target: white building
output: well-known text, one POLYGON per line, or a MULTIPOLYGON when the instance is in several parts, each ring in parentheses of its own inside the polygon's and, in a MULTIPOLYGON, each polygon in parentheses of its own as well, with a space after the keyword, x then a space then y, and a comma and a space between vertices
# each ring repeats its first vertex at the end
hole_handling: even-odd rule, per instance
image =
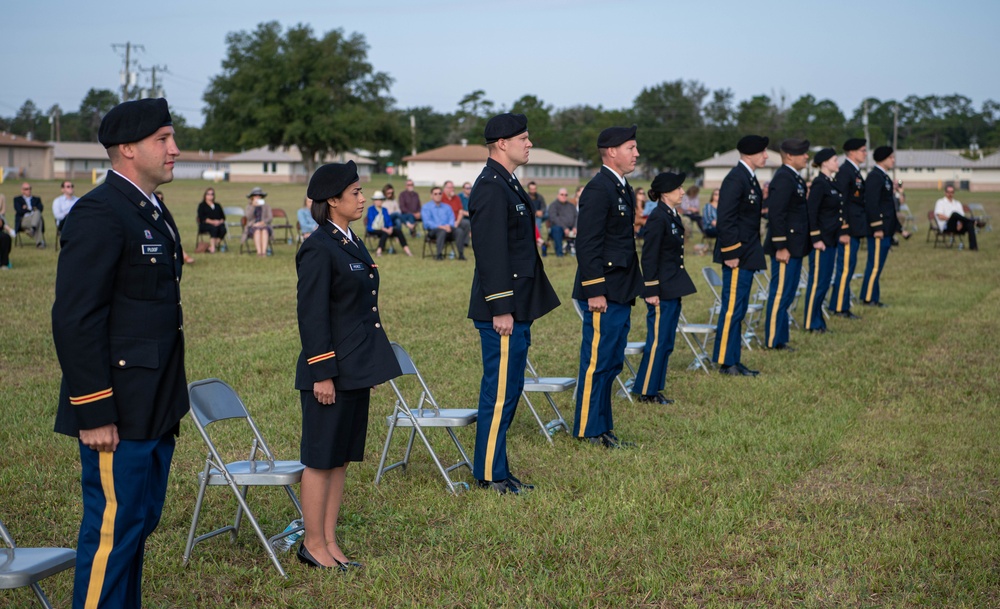
MULTIPOLYGON (((712 157, 696 163, 697 167, 703 170, 703 188, 711 190, 720 187, 723 180, 732 168, 736 166, 740 157, 738 150, 734 149, 723 153, 717 153, 712 157)), ((755 173, 760 184, 770 181, 776 169, 781 166, 780 153, 767 149, 768 157, 764 168, 758 169, 755 173)))
MULTIPOLYGON (((463 182, 473 182, 480 174, 488 157, 488 150, 484 145, 454 144, 429 150, 402 158, 406 165, 406 176, 420 186, 440 185, 449 180, 460 186, 463 182)), ((538 183, 561 184, 575 184, 579 182, 585 167, 584 163, 545 149, 531 148, 529 155, 529 162, 514 172, 523 185, 533 180, 538 183)))
MULTIPOLYGON (((112 167, 105 146, 96 142, 50 142, 53 148, 53 177, 57 179, 91 179, 95 172, 102 174, 112 167)), ((230 170, 226 158, 231 154, 208 151, 181 151, 175 162, 174 179, 202 179, 205 171, 215 172, 222 178, 230 170)))
MULTIPOLYGON (((308 177, 301 153, 295 146, 270 150, 266 146, 253 149, 229 156, 226 160, 229 165, 229 182, 280 183, 306 182, 308 177)), ((342 153, 325 157, 321 163, 356 161, 361 182, 370 181, 373 168, 377 164, 373 160, 351 153, 342 153)))
POLYGON ((4 178, 21 179, 52 179, 52 166, 53 152, 50 144, 29 139, 23 136, 0 132, 0 183, 4 178))

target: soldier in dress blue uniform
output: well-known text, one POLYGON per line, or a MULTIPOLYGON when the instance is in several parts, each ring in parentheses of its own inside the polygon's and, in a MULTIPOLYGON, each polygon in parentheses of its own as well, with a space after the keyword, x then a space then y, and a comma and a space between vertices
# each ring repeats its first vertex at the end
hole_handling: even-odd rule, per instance
POLYGON ((83 513, 78 542, 73 607, 139 607, 145 541, 158 524, 166 494, 167 478, 181 418, 188 410, 180 288, 182 261, 180 234, 168 210, 152 193, 160 185, 172 181, 174 161, 179 154, 166 99, 144 99, 116 105, 102 120, 97 137, 107 150, 112 166, 104 182, 77 202, 63 225, 52 319, 53 337, 63 376, 54 431, 79 438, 83 513))
POLYGON ((528 196, 513 173, 516 168, 527 163, 531 145, 525 115, 507 113, 493 117, 487 122, 484 133, 489 155, 486 166, 474 183, 469 202, 476 265, 472 284, 468 316, 480 334, 483 364, 473 472, 479 487, 517 494, 534 486, 523 483, 511 473, 507 459, 506 436, 522 391, 532 322, 559 305, 559 301, 545 274, 534 239, 534 216, 528 196))
POLYGON ((812 243, 812 250, 809 254, 809 270, 805 293, 806 302, 803 327, 811 333, 823 333, 827 331, 822 306, 827 291, 830 285, 836 254, 835 246, 843 223, 842 210, 844 197, 832 180, 837 170, 837 154, 833 148, 824 148, 815 155, 813 163, 820 171, 813 181, 807 200, 809 223, 809 239, 812 243))
POLYGON ((761 206, 764 195, 755 175, 755 170, 764 167, 766 162, 768 137, 749 135, 740 139, 737 146, 741 160, 724 179, 720 189, 717 224, 718 234, 714 254, 714 261, 723 265, 721 304, 715 341, 713 359, 720 364, 720 373, 735 376, 757 376, 758 372, 743 365, 741 361, 742 322, 747 310, 754 272, 765 269, 766 263, 760 239, 761 206))
POLYGON ((638 396, 639 401, 666 404, 674 402, 660 393, 664 387, 669 357, 673 350, 676 332, 681 310, 681 298, 697 292, 685 268, 684 257, 684 239, 685 229, 680 215, 676 211, 684 195, 683 184, 686 174, 665 172, 655 176, 649 190, 650 200, 658 202, 647 217, 641 258, 644 283, 642 294, 647 305, 647 332, 645 349, 632 389, 638 396))
POLYGON ((860 239, 868 235, 868 225, 864 205, 865 181, 859 166, 867 159, 866 139, 852 138, 845 141, 843 147, 845 159, 834 180, 838 190, 845 197, 841 215, 843 219, 838 244, 834 275, 834 282, 832 287, 829 308, 832 314, 850 319, 861 319, 851 311, 851 291, 850 284, 856 267, 860 245, 860 239))
POLYGON ((311 214, 319 226, 296 253, 298 325, 302 348, 296 367, 295 387, 300 391, 302 414, 301 462, 306 466, 300 483, 305 532, 297 557, 308 566, 345 571, 363 566, 348 559, 337 543, 336 528, 349 461, 363 461, 371 388, 402 374, 381 322, 378 307, 379 273, 362 240, 350 230, 349 223, 362 218, 365 201, 354 161, 324 165, 316 170, 309 183, 306 196, 312 200, 311 214))
POLYGON ((608 448, 620 448, 625 446, 614 433, 611 400, 614 380, 622 370, 630 323, 631 308, 642 290, 642 280, 635 245, 634 231, 635 195, 624 176, 634 170, 637 158, 636 127, 609 127, 600 133, 597 142, 603 165, 599 172, 589 181, 580 198, 576 247, 578 267, 573 293, 584 313, 580 365, 576 399, 576 414, 573 433, 577 437, 608 448))
POLYGON ((873 160, 877 163, 867 177, 867 187, 864 197, 865 211, 868 222, 868 257, 861 288, 862 305, 885 307, 880 298, 879 282, 892 242, 893 236, 900 230, 893 193, 893 182, 888 172, 894 168, 895 160, 893 148, 889 146, 879 146, 873 153, 873 160))
POLYGON ((771 276, 765 320, 765 345, 767 349, 789 350, 789 321, 788 310, 798 288, 803 258, 810 252, 808 212, 806 201, 807 189, 805 181, 799 172, 808 165, 809 140, 787 139, 780 144, 782 163, 771 180, 768 200, 768 211, 769 225, 764 245, 764 253, 771 256, 771 276))

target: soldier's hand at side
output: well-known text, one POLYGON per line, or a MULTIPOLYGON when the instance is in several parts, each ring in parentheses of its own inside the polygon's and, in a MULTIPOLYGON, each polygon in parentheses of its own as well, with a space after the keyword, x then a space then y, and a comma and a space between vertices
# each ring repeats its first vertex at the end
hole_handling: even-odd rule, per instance
POLYGON ((652 306, 657 306, 660 304, 660 300, 659 296, 650 296, 652 297, 648 297, 644 298, 645 302, 652 306))
POLYGON ((788 249, 780 249, 775 252, 775 257, 777 261, 783 264, 787 264, 790 259, 790 253, 788 249))
POLYGON ((588 307, 591 312, 606 312, 607 308, 607 301, 604 295, 588 298, 588 307))
POLYGON ((819 251, 825 251, 826 247, 824 242, 820 241, 818 241, 813 243, 814 250, 815 249, 819 251))
POLYGON ((848 244, 850 241, 850 236, 848 235, 841 235, 839 238, 839 242, 843 244, 848 244))
POLYGON ((876 231, 873 236, 878 239, 882 239, 884 236, 884 235, 883 231, 876 231))
POLYGON ((729 267, 731 269, 736 269, 739 265, 739 261, 738 257, 733 259, 729 259, 724 261, 725 266, 729 267))
POLYGON ((495 331, 502 336, 511 336, 514 322, 512 314, 508 313, 509 314, 498 315, 493 317, 493 326, 495 331))
POLYGON ((114 452, 119 444, 119 438, 116 424, 111 423, 106 425, 92 429, 81 429, 79 437, 81 442, 90 449, 101 452, 114 452))
POLYGON ((314 388, 313 390, 314 396, 320 404, 329 405, 335 403, 336 393, 334 384, 332 378, 314 383, 314 388))

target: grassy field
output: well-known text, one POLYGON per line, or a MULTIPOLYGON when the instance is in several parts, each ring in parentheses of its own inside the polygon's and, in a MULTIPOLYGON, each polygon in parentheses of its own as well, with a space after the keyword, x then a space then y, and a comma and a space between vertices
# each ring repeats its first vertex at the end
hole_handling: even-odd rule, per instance
MULTIPOLYGON (((998 452, 1000 301, 1000 240, 996 231, 981 234, 980 252, 936 249, 925 243, 926 213, 940 193, 912 190, 908 195, 921 230, 889 256, 881 290, 890 309, 861 310, 863 321, 831 320, 832 335, 814 336, 793 330, 794 353, 752 351, 743 360, 762 375, 749 380, 684 370, 691 358, 679 341, 671 362, 666 393, 678 401, 668 407, 615 401, 616 432, 640 445, 632 451, 609 452, 580 444, 561 432, 550 447, 523 407, 508 435, 512 468, 538 488, 528 496, 511 498, 477 490, 451 497, 422 447, 408 472, 391 471, 378 489, 372 484, 392 405, 387 387, 374 393, 366 462, 350 468, 340 536, 348 555, 367 564, 365 571, 344 577, 302 568, 290 554, 282 557, 291 579, 281 580, 247 528, 234 546, 223 536, 198 546, 187 569, 180 563, 205 450, 190 420, 182 423, 163 519, 147 550, 144 596, 149 607, 681 607, 799 606, 804 607, 1000 607, 1000 456, 998 452)), ((60 375, 49 330, 57 252, 24 247, 13 250, 13 271, 0 273, 0 378, 0 514, 20 544, 74 546, 80 512, 77 444, 52 432, 60 375)), ((300 414, 292 377, 299 348, 295 316, 294 246, 276 244, 271 258, 200 254, 183 278, 188 380, 217 376, 236 387, 280 458, 297 458, 300 414)), ((478 338, 466 314, 473 264, 396 256, 379 258, 383 285, 381 304, 387 334, 409 350, 443 406, 474 406, 481 372, 478 338)), ((531 356, 543 374, 576 376, 581 326, 569 302, 576 260, 548 258, 545 267, 564 304, 534 325, 531 356)), ((163 187, 189 251, 194 250, 194 212, 205 182, 180 182, 163 187)), ((278 532, 293 516, 280 492, 251 493, 266 531, 278 532)), ((689 321, 705 321, 710 298, 699 269, 711 260, 689 252, 689 268, 700 292, 683 302, 689 321)), ((210 495, 202 524, 214 527, 231 517, 234 503, 219 489, 210 495)), ((304 192, 303 185, 268 186, 270 203, 293 214, 304 192)), ((68 606, 73 577, 64 573, 42 583, 57 606, 68 606)), ((243 205, 250 185, 217 184, 222 205, 243 205)), ((959 194, 964 201, 979 201, 1000 220, 1000 193, 959 194)), ((30 593, 0 590, 0 606, 32 607, 30 593)), ((56 182, 36 182, 35 191, 48 205, 59 189, 56 182)), ((635 308, 631 340, 644 338, 643 309, 635 308)), ((556 398, 568 420, 574 414, 568 395, 556 398)), ((0 184, 10 205, 19 183, 0 184)), ((442 453, 450 456, 444 435, 432 434, 442 453)), ((472 430, 462 430, 459 437, 471 452, 472 430)), ((556 188, 541 188, 550 201, 556 188)))

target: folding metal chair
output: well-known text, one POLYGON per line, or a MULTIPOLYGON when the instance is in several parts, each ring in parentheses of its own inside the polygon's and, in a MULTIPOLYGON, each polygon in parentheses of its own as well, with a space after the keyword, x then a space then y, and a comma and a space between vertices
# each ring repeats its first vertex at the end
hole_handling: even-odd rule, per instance
POLYGON ((18 548, 12 537, 0 519, 0 536, 7 547, 0 547, 0 589, 11 589, 25 587, 30 587, 43 607, 52 609, 52 605, 40 587, 38 582, 52 575, 75 567, 76 551, 68 548, 18 548))
POLYGON ((293 241, 292 235, 293 225, 291 224, 286 212, 280 208, 274 208, 272 212, 273 214, 272 228, 275 233, 280 230, 284 230, 284 239, 287 244, 291 245, 293 241))
MULTIPOLYGON (((753 301, 760 298, 762 293, 766 299, 767 291, 766 286, 762 286, 761 281, 755 274, 755 282, 757 282, 757 292, 751 294, 750 301, 744 321, 744 331, 740 338, 747 349, 752 350, 751 341, 756 341, 759 346, 763 344, 756 331, 756 325, 765 304, 753 301)), ((722 280, 714 268, 707 266, 702 269, 704 278, 714 297, 715 301, 710 310, 709 324, 714 324, 716 315, 721 315, 721 297, 719 291, 722 287, 722 280)))
POLYGON ((677 330, 693 353, 694 359, 687 370, 703 369, 706 373, 710 373, 709 366, 715 366, 707 352, 707 343, 715 335, 717 325, 709 323, 701 324, 688 322, 682 311, 680 315, 677 330))
POLYGON ((915 217, 909 207, 906 203, 901 203, 897 215, 901 226, 904 230, 908 229, 910 232, 914 233, 918 231, 918 228, 915 217))
POLYGON ((472 463, 454 432, 454 428, 469 426, 475 424, 478 416, 478 408, 460 409, 441 409, 423 378, 405 349, 396 343, 391 343, 395 355, 402 372, 403 377, 413 375, 417 380, 421 391, 414 408, 410 406, 399 387, 399 378, 390 380, 389 384, 396 396, 393 414, 386 418, 389 429, 378 467, 375 483, 377 486, 385 473, 398 467, 405 469, 409 463, 415 438, 419 435, 445 481, 450 492, 457 495, 459 488, 466 490, 470 487, 468 483, 453 481, 448 474, 463 465, 472 471, 472 463), (446 429, 461 457, 461 461, 446 467, 440 460, 425 434, 424 428, 441 427, 446 429), (402 427, 411 429, 402 460, 386 465, 390 445, 396 429, 402 427))
POLYGON ((240 238, 243 228, 245 216, 245 208, 234 206, 227 207, 223 207, 223 211, 226 218, 225 223, 227 228, 227 232, 222 242, 221 246, 224 251, 228 250, 228 241, 230 237, 234 235, 238 238, 240 238))
POLYGON ((528 358, 522 397, 539 425, 542 433, 550 444, 554 444, 551 436, 561 427, 566 431, 570 431, 569 427, 550 394, 574 390, 578 379, 567 377, 540 377, 528 358), (527 393, 542 393, 548 402, 556 417, 548 423, 544 423, 528 397, 527 393))
MULTIPOLYGON (((624 362, 631 375, 629 379, 623 381, 620 374, 616 377, 616 381, 619 385, 620 389, 618 393, 624 395, 630 402, 634 402, 630 390, 637 374, 635 369, 628 356, 643 355, 645 347, 645 341, 637 341, 635 342, 626 342, 624 362)), ((584 319, 584 313, 579 304, 576 298, 571 299, 575 310, 582 320, 584 319)))
POLYGON ((982 231, 992 231, 991 219, 984 206, 979 203, 969 203, 968 207, 971 219, 977 222, 977 231, 980 226, 982 231))
POLYGON ((195 545, 217 535, 228 532, 235 543, 244 513, 249 521, 268 556, 281 575, 288 578, 272 547, 273 542, 303 530, 301 526, 292 528, 269 538, 265 535, 247 502, 248 489, 252 486, 278 486, 283 487, 297 511, 298 518, 302 518, 302 508, 291 486, 300 481, 304 467, 299 461, 277 461, 242 401, 228 384, 215 378, 191 382, 188 387, 191 409, 191 418, 208 448, 204 470, 199 473, 199 487, 191 526, 182 562, 187 565, 195 545), (195 537, 196 530, 202 507, 207 486, 229 486, 238 504, 234 523, 195 537), (231 419, 242 419, 249 427, 253 437, 248 459, 227 463, 208 434, 207 427, 216 422, 231 419))

